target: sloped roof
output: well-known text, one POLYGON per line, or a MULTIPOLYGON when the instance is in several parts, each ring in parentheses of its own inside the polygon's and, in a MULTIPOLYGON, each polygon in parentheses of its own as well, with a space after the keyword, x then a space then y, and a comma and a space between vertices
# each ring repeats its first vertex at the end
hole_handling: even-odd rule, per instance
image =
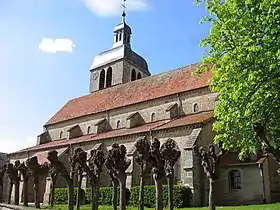
POLYGON ((198 64, 194 64, 163 73, 153 76, 143 78, 138 80, 95 92, 78 98, 73 99, 67 102, 46 124, 47 125, 55 124, 64 121, 109 110, 142 102, 171 95, 196 89, 202 88, 208 86, 208 81, 212 76, 211 72, 203 73, 200 77, 192 75, 198 64))
POLYGON ((138 127, 130 128, 123 128, 109 131, 103 133, 86 135, 79 137, 71 139, 66 139, 58 140, 43 144, 27 148, 14 153, 20 153, 30 151, 44 150, 48 150, 56 148, 59 148, 75 144, 79 144, 79 143, 95 141, 102 140, 110 138, 118 137, 135 134, 141 133, 148 132, 152 130, 157 130, 166 129, 174 127, 184 126, 202 123, 206 123, 210 119, 213 117, 213 111, 208 111, 206 112, 202 112, 189 115, 179 118, 172 120, 164 120, 148 123, 138 127))

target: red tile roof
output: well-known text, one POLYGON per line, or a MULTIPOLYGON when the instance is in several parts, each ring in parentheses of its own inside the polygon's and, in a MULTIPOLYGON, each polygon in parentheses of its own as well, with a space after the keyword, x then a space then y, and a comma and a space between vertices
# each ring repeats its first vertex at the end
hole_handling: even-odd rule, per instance
POLYGON ((59 148, 71 145, 80 143, 93 141, 102 140, 109 138, 118 137, 146 132, 148 132, 151 130, 158 130, 181 126, 190 125, 201 123, 205 123, 213 117, 213 111, 209 111, 207 112, 202 112, 186 116, 176 119, 169 121, 170 120, 165 120, 148 123, 138 127, 128 129, 124 128, 113 130, 107 132, 82 136, 77 138, 69 139, 58 140, 24 149, 15 153, 27 152, 28 151, 47 150, 55 148, 59 148))
POLYGON ((138 80, 95 92, 88 95, 73 99, 67 102, 46 124, 47 125, 55 124, 64 121, 96 113, 142 102, 179 93, 209 86, 208 85, 208 81, 212 76, 211 72, 203 73, 200 77, 192 75, 198 64, 192 64, 175 70, 144 78, 138 80))

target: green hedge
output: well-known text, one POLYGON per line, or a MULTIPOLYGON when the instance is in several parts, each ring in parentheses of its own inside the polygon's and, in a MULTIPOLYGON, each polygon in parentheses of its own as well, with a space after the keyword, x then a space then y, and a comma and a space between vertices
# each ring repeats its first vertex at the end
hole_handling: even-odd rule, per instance
MULTIPOLYGON (((174 207, 181 208, 190 206, 191 196, 191 192, 190 188, 183 186, 175 185, 173 189, 173 201, 174 207)), ((155 207, 156 199, 156 194, 155 196, 156 191, 155 186, 151 185, 152 186, 145 186, 144 189, 144 205, 149 208, 153 208, 155 207)), ((129 204, 132 206, 137 206, 139 201, 139 186, 137 186, 131 188, 131 194, 129 204)), ((166 207, 168 204, 168 186, 164 185, 163 188, 163 205, 166 207)))
MULTIPOLYGON (((190 188, 183 186, 175 185, 173 192, 173 201, 174 207, 181 208, 190 206, 191 192, 190 188)), ((153 208, 155 207, 155 186, 151 185, 149 186, 145 186, 144 191, 144 204, 146 207, 153 208)), ((100 187, 100 196, 99 201, 100 205, 111 205, 112 197, 111 199, 112 193, 112 187, 100 187)), ((127 205, 138 206, 139 192, 139 186, 130 188, 132 189, 126 191, 127 205)), ((68 188, 56 188, 55 191, 55 204, 67 204, 68 196, 68 188)), ((168 188, 165 184, 163 187, 163 202, 164 206, 168 206, 168 188)), ((91 189, 86 189, 86 193, 82 189, 82 196, 85 196, 85 203, 91 203, 91 189)), ((75 200, 76 202, 77 189, 75 189, 74 194, 75 200)), ((119 189, 118 191, 118 204, 119 202, 119 189)))

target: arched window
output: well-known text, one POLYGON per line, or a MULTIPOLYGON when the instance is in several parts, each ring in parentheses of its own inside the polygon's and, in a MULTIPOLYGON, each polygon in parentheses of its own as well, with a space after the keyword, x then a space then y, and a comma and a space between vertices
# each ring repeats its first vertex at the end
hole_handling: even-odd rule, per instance
POLYGON ((119 33, 119 41, 123 40, 122 39, 122 33, 119 33))
POLYGON ((155 113, 152 113, 151 116, 151 122, 154 122, 155 120, 155 113))
POLYGON ((118 34, 115 34, 115 42, 118 42, 118 34))
POLYGON ((107 69, 106 80, 106 87, 110 87, 112 84, 112 67, 110 67, 107 69))
POLYGON ((88 126, 87 129, 87 134, 90 134, 91 132, 91 126, 88 126))
POLYGON ((199 111, 199 108, 198 103, 195 103, 193 106, 193 112, 195 113, 199 111))
POLYGON ((105 79, 105 71, 103 68, 101 72, 100 71, 99 84, 99 89, 104 89, 105 79))
POLYGON ((120 128, 120 120, 118 120, 116 126, 118 128, 120 128))
POLYGON ((229 172, 229 183, 230 189, 241 189, 241 176, 240 171, 236 170, 233 170, 229 172))
POLYGON ((131 76, 131 81, 137 80, 136 79, 136 73, 135 69, 132 69, 131 76))
POLYGON ((60 134, 59 139, 62 139, 63 137, 63 131, 61 131, 60 134))
POLYGON ((139 72, 137 75, 137 79, 141 79, 142 77, 141 73, 139 72))

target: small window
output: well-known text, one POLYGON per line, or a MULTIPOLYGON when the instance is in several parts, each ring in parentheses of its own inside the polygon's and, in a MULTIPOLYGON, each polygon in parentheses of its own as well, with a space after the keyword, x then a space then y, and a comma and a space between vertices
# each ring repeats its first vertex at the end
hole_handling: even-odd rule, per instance
POLYGON ((107 69, 106 80, 106 87, 110 87, 112 84, 112 67, 110 67, 107 69))
POLYGON ((195 113, 199 111, 199 107, 197 103, 196 102, 193 106, 193 112, 195 113))
POLYGON ((136 73, 135 69, 132 69, 131 76, 131 81, 137 80, 136 79, 136 73))
POLYGON ((122 33, 119 33, 119 41, 123 40, 122 39, 122 33))
POLYGON ((87 130, 87 134, 90 134, 91 132, 91 126, 88 126, 87 130))
POLYGON ((127 43, 130 43, 130 36, 128 36, 127 39, 127 43))
POLYGON ((102 71, 100 73, 99 83, 99 87, 100 91, 102 89, 104 89, 105 81, 105 71, 103 68, 102 71))
POLYGON ((151 122, 154 122, 155 120, 155 113, 152 113, 151 116, 151 122))
POLYGON ((62 139, 63 137, 63 131, 61 131, 60 134, 59 139, 62 139))
POLYGON ((118 34, 115 34, 115 42, 118 42, 118 34))
POLYGON ((240 171, 236 170, 233 170, 229 172, 229 183, 230 189, 241 189, 241 176, 240 171))
POLYGON ((137 79, 141 79, 142 77, 141 73, 139 72, 137 75, 137 79))
POLYGON ((118 128, 120 128, 120 120, 118 120, 116 126, 118 128))
POLYGON ((124 34, 124 41, 128 40, 127 39, 127 36, 125 32, 124 34))

